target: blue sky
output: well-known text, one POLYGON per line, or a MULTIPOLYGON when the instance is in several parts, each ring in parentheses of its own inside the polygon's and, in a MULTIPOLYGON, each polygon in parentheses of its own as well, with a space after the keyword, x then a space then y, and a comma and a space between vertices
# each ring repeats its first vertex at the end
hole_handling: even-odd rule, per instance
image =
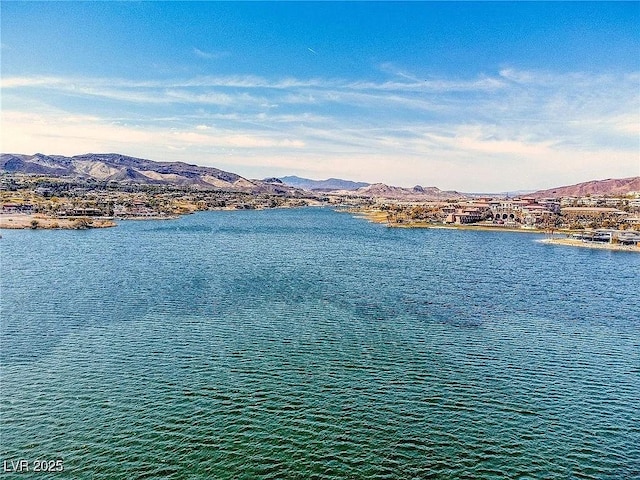
POLYGON ((331 176, 405 186, 420 185, 467 191, 493 191, 544 188, 594 179, 640 176, 640 2, 535 3, 483 2, 317 2, 1 2, 2 152, 78 155, 87 152, 117 152, 162 161, 180 161, 214 166, 252 178, 292 174, 319 179, 331 176))

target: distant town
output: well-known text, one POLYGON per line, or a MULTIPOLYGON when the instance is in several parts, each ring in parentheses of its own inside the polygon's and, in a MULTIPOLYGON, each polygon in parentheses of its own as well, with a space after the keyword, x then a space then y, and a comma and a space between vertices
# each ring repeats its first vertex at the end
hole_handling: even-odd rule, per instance
POLYGON ((608 244, 621 246, 640 247, 640 195, 636 193, 623 196, 610 197, 603 195, 576 197, 546 198, 537 199, 527 197, 505 198, 494 198, 486 197, 462 201, 450 200, 442 202, 385 202, 360 211, 373 221, 399 227, 431 227, 444 226, 545 232, 551 234, 564 232, 569 235, 573 243, 608 244))
MULTIPOLYGON (((66 157, 24 156, 20 157, 3 154, 2 170, 0 174, 0 228, 89 228, 114 226, 117 219, 164 219, 205 210, 237 210, 302 207, 307 206, 332 206, 393 227, 444 227, 534 231, 553 233, 564 232, 582 241, 611 243, 636 246, 640 245, 640 191, 589 193, 581 195, 569 195, 559 186, 559 195, 549 195, 549 191, 536 194, 516 196, 503 195, 483 196, 441 191, 435 187, 406 189, 378 184, 371 185, 332 179, 341 189, 333 189, 325 180, 322 189, 309 189, 313 181, 307 181, 304 188, 296 187, 303 179, 290 177, 250 180, 211 168, 146 161, 120 156, 93 156, 69 163, 66 157), (69 172, 71 163, 87 172, 106 171, 111 177, 69 172), (65 175, 51 174, 51 168, 59 168, 57 164, 66 165, 65 175), (296 178, 292 185, 285 184, 287 178, 296 178), (46 165, 47 171, 37 172, 41 165, 46 165), (181 175, 189 181, 176 182, 181 175)), ((630 184, 631 188, 639 182, 634 178, 630 184)))
POLYGON ((485 197, 463 201, 449 200, 442 202, 426 202, 420 203, 406 202, 384 203, 378 207, 381 212, 386 212, 385 219, 390 224, 407 224, 430 223, 450 225, 482 225, 496 227, 548 230, 576 230, 602 228, 628 229, 640 226, 640 195, 629 195, 622 197, 599 196, 548 198, 539 199, 526 197, 504 198, 485 197))

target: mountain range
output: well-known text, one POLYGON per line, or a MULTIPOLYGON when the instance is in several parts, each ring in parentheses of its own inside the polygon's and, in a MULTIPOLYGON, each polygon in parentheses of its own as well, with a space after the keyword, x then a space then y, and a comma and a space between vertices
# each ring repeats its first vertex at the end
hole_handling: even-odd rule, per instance
POLYGON ((326 180, 315 180, 294 176, 279 177, 279 180, 288 185, 312 191, 319 191, 366 197, 374 197, 405 200, 423 200, 452 199, 465 197, 465 195, 454 191, 443 191, 435 187, 424 187, 417 185, 412 188, 407 188, 387 185, 382 183, 371 184, 364 182, 357 182, 334 178, 330 178, 326 180))
POLYGON ((433 201, 451 199, 460 199, 467 198, 468 195, 455 191, 443 191, 436 187, 424 187, 417 185, 411 188, 407 188, 387 185, 382 183, 376 183, 350 191, 337 191, 340 193, 364 197, 383 198, 407 201, 433 201))
MULTIPOLYGON (((212 167, 206 167, 180 162, 160 162, 132 157, 116 153, 98 154, 91 153, 69 157, 58 155, 46 155, 39 153, 33 155, 0 153, 0 172, 55 176, 107 182, 188 187, 206 190, 220 190, 253 193, 293 194, 301 192, 297 189, 329 192, 353 196, 387 198, 410 201, 456 199, 475 196, 455 191, 443 191, 435 187, 422 187, 418 185, 412 188, 395 187, 380 183, 372 184, 332 178, 320 181, 293 176, 260 180, 250 180, 239 175, 212 167)), ((621 179, 597 180, 528 193, 528 197, 561 197, 595 195, 622 195, 632 192, 640 192, 640 176, 621 179)))
POLYGON ((14 154, 0 154, 0 171, 14 173, 34 174, 110 182, 153 185, 167 185, 210 190, 221 190, 254 193, 287 193, 295 190, 281 183, 277 184, 247 179, 239 175, 211 167, 205 167, 179 162, 159 162, 112 153, 104 154, 87 154, 70 157, 38 153, 34 155, 14 154))

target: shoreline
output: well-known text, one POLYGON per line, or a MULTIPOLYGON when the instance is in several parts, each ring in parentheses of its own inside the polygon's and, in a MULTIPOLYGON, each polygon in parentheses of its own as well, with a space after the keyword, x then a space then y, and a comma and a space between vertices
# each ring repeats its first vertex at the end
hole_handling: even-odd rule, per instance
POLYGON ((39 229, 48 230, 54 229, 67 230, 75 230, 95 228, 108 228, 117 226, 117 224, 112 218, 96 217, 53 217, 40 214, 0 214, 0 229, 31 229, 35 230, 39 229))
POLYGON ((626 245, 606 243, 592 242, 569 238, 547 238, 538 240, 538 242, 551 245, 556 245, 586 248, 615 251, 622 251, 636 253, 640 253, 640 246, 626 245))
MULTIPOLYGON (((461 225, 451 224, 451 225, 412 221, 400 223, 389 223, 387 220, 387 214, 380 211, 352 211, 351 214, 357 218, 361 218, 367 220, 372 223, 384 224, 391 228, 416 228, 479 231, 507 232, 520 233, 532 233, 540 235, 549 235, 549 233, 543 230, 484 225, 480 224, 461 225)), ((535 240, 538 242, 546 244, 615 251, 623 251, 627 252, 640 253, 640 245, 628 245, 582 241, 577 239, 569 238, 568 236, 578 231, 568 230, 557 230, 550 235, 567 235, 567 237, 554 237, 535 240)))
MULTIPOLYGON (((233 206, 226 206, 203 210, 191 210, 174 214, 143 215, 137 216, 133 215, 129 216, 101 217, 80 216, 62 217, 51 216, 39 213, 35 214, 15 213, 5 214, 0 212, 0 230, 38 229, 47 230, 76 230, 96 228, 109 228, 118 226, 117 221, 152 221, 175 220, 184 216, 204 211, 244 211, 233 206)), ((273 207, 267 209, 279 209, 300 208, 295 206, 282 205, 273 207)), ((265 208, 256 208, 250 210, 268 210, 265 208)), ((322 205, 309 205, 316 208, 322 205)))
MULTIPOLYGON (((118 226, 114 218, 96 217, 54 217, 41 214, 0 214, 0 229, 15 230, 19 229, 68 230, 79 230, 97 228, 109 228, 118 226)), ((360 218, 370 222, 385 225, 389 228, 418 228, 433 229, 524 233, 543 235, 550 234, 542 230, 483 225, 473 225, 438 224, 423 222, 389 223, 385 212, 350 211, 342 210, 356 218, 360 218)), ((615 251, 622 251, 636 253, 640 253, 640 245, 627 245, 585 241, 568 237, 574 231, 564 230, 558 230, 555 235, 568 235, 564 237, 551 237, 536 240, 537 242, 546 244, 615 251)), ((129 217, 118 217, 117 220, 126 221, 175 220, 183 215, 173 215, 129 217)), ((221 211, 234 211, 238 209, 224 207, 214 210, 221 211)))
MULTIPOLYGON (((467 225, 434 223, 415 221, 410 221, 399 223, 398 222, 390 223, 387 220, 387 213, 378 211, 352 211, 350 212, 354 217, 365 219, 372 223, 383 224, 390 228, 417 228, 434 229, 457 230, 486 231, 525 233, 543 234, 548 233, 542 230, 525 228, 515 228, 508 226, 477 224, 465 224, 467 225)), ((555 233, 565 234, 569 234, 574 232, 564 230, 560 230, 555 233)))

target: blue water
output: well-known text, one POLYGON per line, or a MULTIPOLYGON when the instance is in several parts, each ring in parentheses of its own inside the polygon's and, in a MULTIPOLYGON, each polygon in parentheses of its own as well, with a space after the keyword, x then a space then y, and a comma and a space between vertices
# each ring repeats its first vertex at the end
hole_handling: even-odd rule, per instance
POLYGON ((3 231, 1 240, 0 461, 60 459, 64 473, 38 474, 36 478, 318 478, 406 479, 411 478, 640 478, 640 254, 541 245, 534 234, 389 228, 326 209, 205 212, 170 221, 123 222, 118 228, 81 231, 3 231))

